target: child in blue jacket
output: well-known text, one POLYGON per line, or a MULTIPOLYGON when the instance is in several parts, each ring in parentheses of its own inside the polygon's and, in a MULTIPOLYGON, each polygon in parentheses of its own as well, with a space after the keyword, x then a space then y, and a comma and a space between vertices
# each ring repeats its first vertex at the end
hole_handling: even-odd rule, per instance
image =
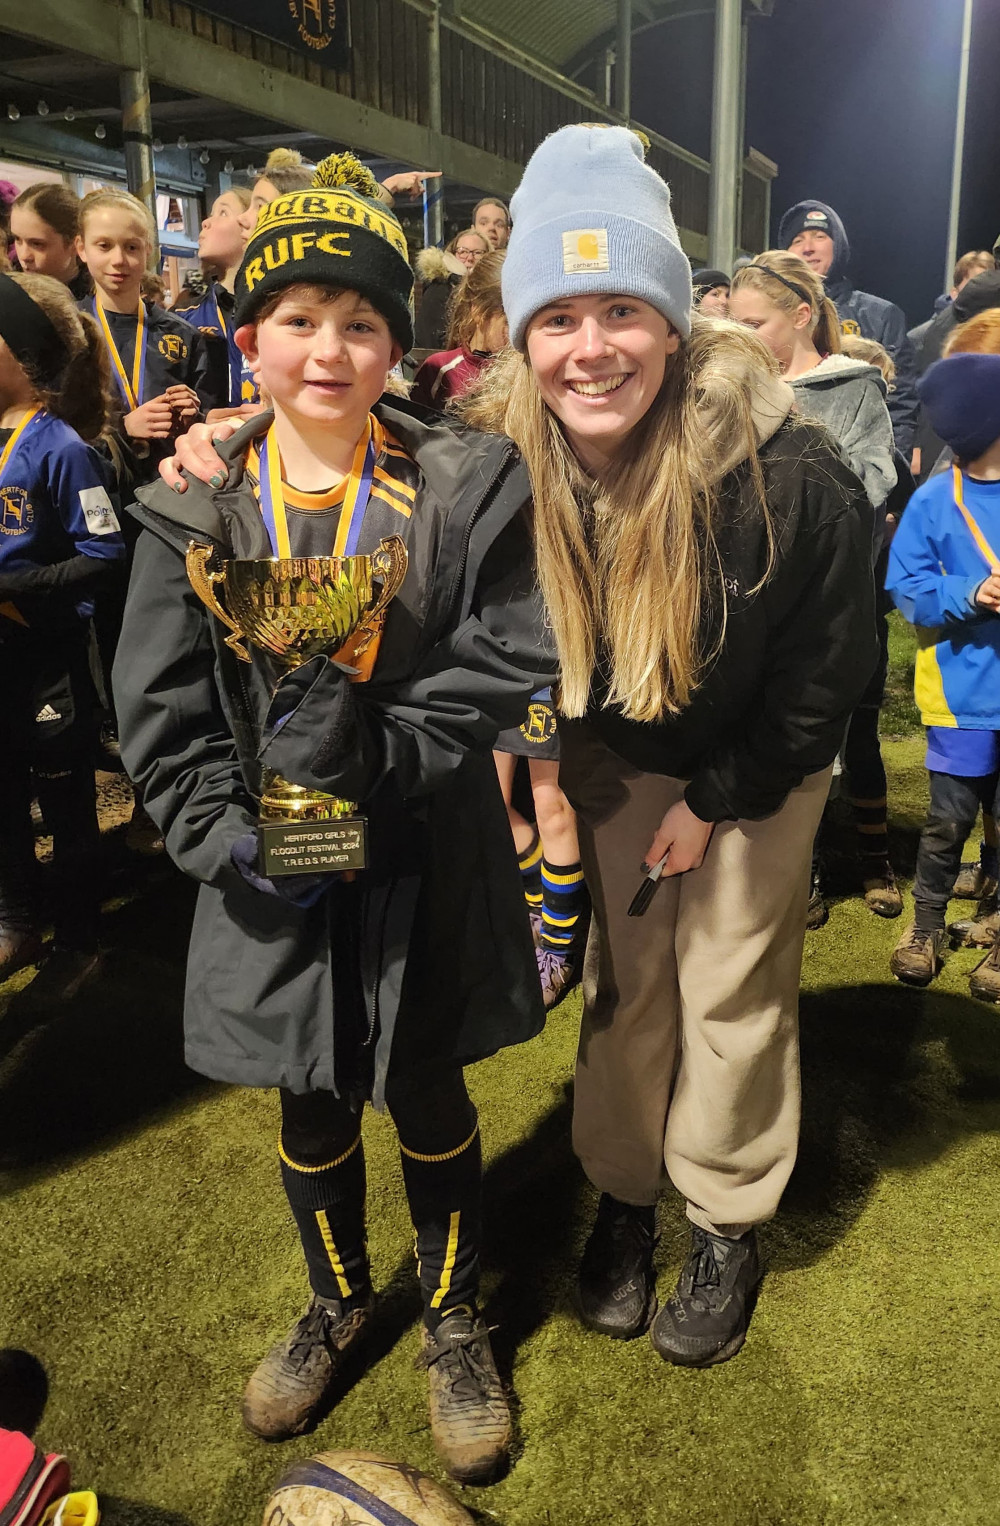
MULTIPOLYGON (((915 919, 891 954, 891 969, 900 981, 926 986, 939 970, 947 907, 965 843, 980 808, 997 818, 1000 813, 1000 504, 1000 355, 962 352, 935 363, 920 381, 919 391, 933 427, 955 453, 954 469, 931 478, 914 495, 892 544, 886 586, 900 611, 915 625, 920 645, 916 663, 915 696, 927 731, 930 808, 920 842, 914 887, 915 919)), ((969 979, 973 996, 1000 1002, 1000 939, 969 979)))

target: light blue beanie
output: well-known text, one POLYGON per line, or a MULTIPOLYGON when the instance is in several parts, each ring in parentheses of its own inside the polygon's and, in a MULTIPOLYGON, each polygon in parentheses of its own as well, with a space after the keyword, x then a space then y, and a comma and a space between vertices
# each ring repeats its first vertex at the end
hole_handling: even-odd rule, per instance
POLYGON ((523 351, 527 324, 547 303, 570 296, 619 293, 645 300, 667 318, 686 340, 690 332, 692 296, 691 267, 680 245, 671 208, 669 186, 644 161, 642 143, 630 130, 619 126, 573 125, 561 128, 544 140, 530 159, 511 203, 512 229, 502 272, 503 299, 513 345, 523 351))

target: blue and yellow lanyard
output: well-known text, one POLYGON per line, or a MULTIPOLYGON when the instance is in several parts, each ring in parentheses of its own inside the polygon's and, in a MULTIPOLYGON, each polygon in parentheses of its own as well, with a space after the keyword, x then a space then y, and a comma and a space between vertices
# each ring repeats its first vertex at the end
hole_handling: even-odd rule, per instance
POLYGON ((1000 559, 996 555, 975 519, 966 506, 964 500, 964 487, 961 469, 956 465, 953 469, 954 499, 979 550, 986 561, 991 572, 1000 567, 1000 559))
MULTIPOLYGON (((371 414, 356 446, 334 543, 330 554, 336 556, 355 556, 371 491, 377 454, 373 419, 371 414)), ((280 454, 276 436, 276 426, 272 423, 261 449, 259 491, 261 512, 273 552, 279 559, 292 557, 282 479, 280 454)))
POLYGON ((141 298, 138 305, 135 351, 131 377, 127 373, 116 344, 99 297, 96 293, 92 304, 95 317, 100 325, 122 397, 128 412, 136 410, 144 400, 146 350, 146 311, 141 298))

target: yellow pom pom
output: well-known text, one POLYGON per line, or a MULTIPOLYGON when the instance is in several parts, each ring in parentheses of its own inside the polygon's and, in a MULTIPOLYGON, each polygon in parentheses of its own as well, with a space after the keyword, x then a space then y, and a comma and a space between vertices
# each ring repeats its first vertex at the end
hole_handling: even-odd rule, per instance
POLYGON ((317 165, 313 183, 315 189, 335 189, 343 187, 351 188, 372 199, 379 199, 379 184, 372 172, 351 153, 331 154, 317 165))
POLYGON ((630 127, 630 131, 638 138, 643 149, 644 157, 647 156, 651 146, 650 140, 647 135, 636 127, 630 127))

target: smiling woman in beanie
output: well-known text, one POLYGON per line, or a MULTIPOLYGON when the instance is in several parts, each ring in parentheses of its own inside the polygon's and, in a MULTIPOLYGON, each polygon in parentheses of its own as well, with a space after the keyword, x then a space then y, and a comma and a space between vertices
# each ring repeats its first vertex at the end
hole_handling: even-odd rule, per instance
POLYGON ((575 1094, 574 1147, 601 1200, 579 1274, 582 1319, 603 1333, 625 1339, 646 1330, 654 1308, 655 1206, 667 1176, 686 1199, 693 1242, 677 1288, 651 1324, 653 1345, 666 1360, 695 1367, 728 1359, 742 1346, 760 1273, 755 1226, 773 1216, 795 1159, 799 1120, 797 1000, 812 841, 845 725, 874 665, 871 506, 821 430, 798 420, 770 353, 748 331, 691 317, 691 271, 679 243, 667 185, 644 162, 640 141, 624 127, 571 126, 556 132, 534 153, 515 198, 503 287, 514 353, 495 364, 471 410, 474 422, 505 431, 520 445, 533 481, 538 569, 560 657, 561 784, 580 817, 582 858, 594 906, 575 1094))

